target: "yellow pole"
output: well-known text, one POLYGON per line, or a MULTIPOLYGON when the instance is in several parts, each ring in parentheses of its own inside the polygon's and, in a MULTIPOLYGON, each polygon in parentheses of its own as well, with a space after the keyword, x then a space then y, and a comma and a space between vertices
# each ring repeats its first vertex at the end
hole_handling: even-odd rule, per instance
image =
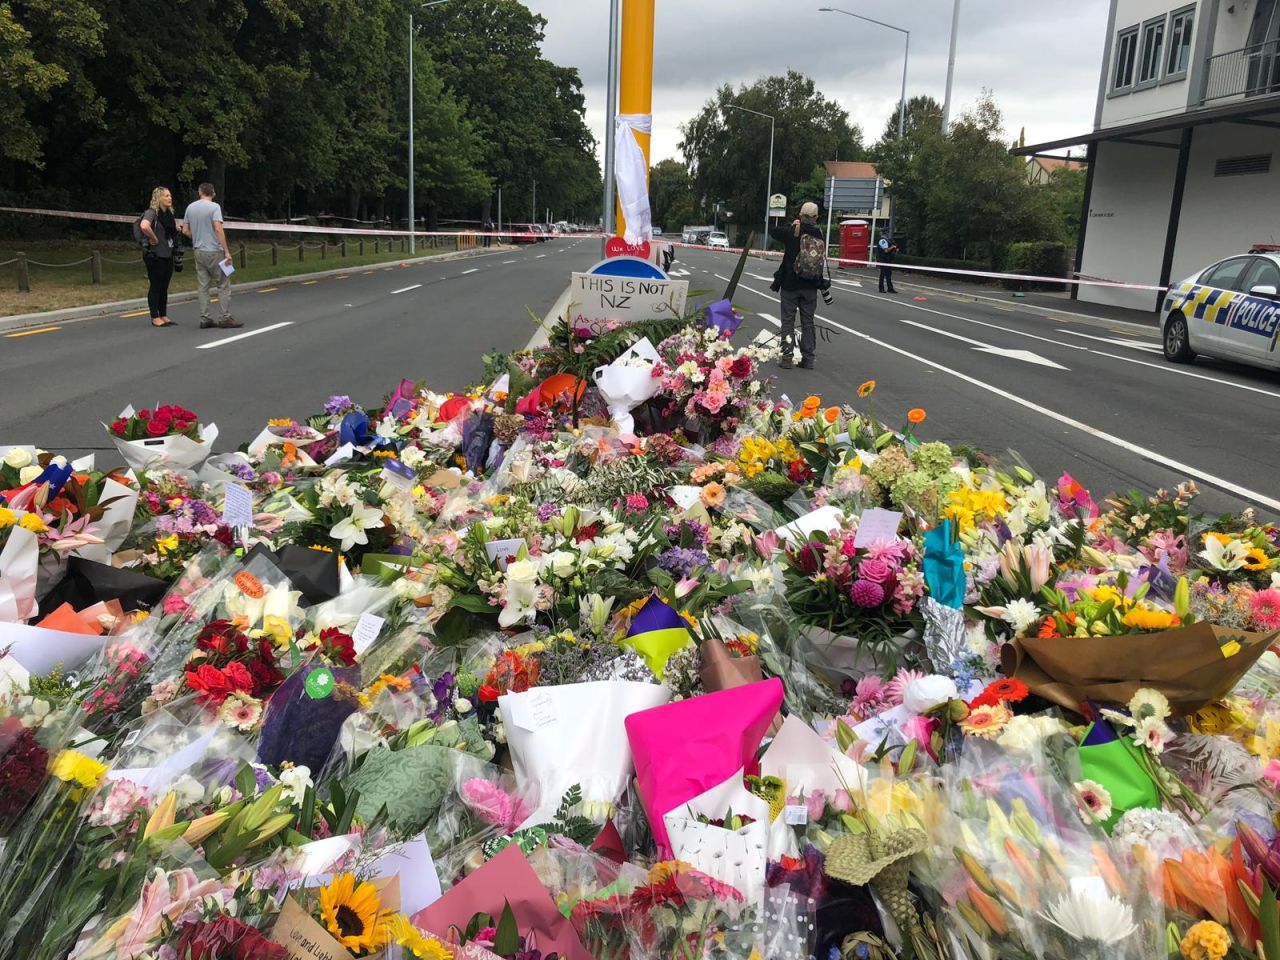
MULTIPOLYGON (((623 0, 622 15, 619 91, 619 114, 652 114, 652 104, 655 0, 623 0)), ((647 169, 650 153, 650 136, 636 132, 636 138, 644 153, 647 169)), ((616 234, 621 237, 626 229, 620 202, 617 208, 616 234)), ((615 135, 613 130, 607 132, 608 137, 615 135)))

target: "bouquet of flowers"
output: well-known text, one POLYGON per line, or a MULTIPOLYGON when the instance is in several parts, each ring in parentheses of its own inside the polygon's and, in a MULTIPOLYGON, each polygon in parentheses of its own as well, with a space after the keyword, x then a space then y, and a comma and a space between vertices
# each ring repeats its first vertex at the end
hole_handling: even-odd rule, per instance
POLYGON ((130 467, 138 471, 158 462, 176 468, 195 469, 209 456, 219 432, 214 424, 201 425, 196 414, 179 405, 166 404, 135 411, 132 406, 126 407, 107 429, 115 446, 130 467))

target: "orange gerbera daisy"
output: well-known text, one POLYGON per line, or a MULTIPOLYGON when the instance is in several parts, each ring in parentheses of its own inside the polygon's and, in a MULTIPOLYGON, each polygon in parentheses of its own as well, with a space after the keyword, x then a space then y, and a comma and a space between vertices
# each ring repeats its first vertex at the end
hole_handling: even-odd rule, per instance
POLYGON ((877 384, 875 380, 867 380, 858 387, 857 394, 859 398, 867 398, 876 388, 877 384))
POLYGON ((840 407, 832 406, 825 409, 823 414, 825 421, 829 424, 834 424, 838 419, 840 415, 840 407))
POLYGON ((907 418, 910 423, 917 424, 922 422, 926 419, 927 415, 925 410, 921 408, 914 408, 908 411, 907 418))
POLYGON ((1003 703, 989 706, 979 706, 972 709, 967 717, 960 722, 961 729, 967 735, 993 739, 1006 727, 1014 715, 1003 703))

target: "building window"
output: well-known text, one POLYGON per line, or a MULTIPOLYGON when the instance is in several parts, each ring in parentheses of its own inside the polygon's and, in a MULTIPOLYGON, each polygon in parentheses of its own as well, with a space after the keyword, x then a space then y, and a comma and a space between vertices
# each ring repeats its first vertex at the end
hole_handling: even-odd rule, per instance
POLYGON ((1171 13, 1169 24, 1169 40, 1165 70, 1166 79, 1185 78, 1190 60, 1195 8, 1191 7, 1171 13))
POLYGON ((1122 91, 1132 87, 1137 52, 1138 36, 1138 27, 1133 27, 1120 32, 1117 37, 1115 68, 1113 87, 1113 91, 1122 91))
POLYGON ((1141 35, 1141 48, 1136 86, 1151 85, 1158 81, 1160 74, 1166 22, 1163 17, 1143 24, 1141 35))

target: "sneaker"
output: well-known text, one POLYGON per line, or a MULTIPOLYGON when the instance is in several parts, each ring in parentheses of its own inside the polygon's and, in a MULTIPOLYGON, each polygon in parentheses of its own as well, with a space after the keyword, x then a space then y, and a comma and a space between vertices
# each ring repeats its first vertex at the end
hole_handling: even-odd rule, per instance
POLYGON ((217 325, 220 328, 240 328, 244 326, 244 324, 232 318, 228 318, 219 322, 217 325))
POLYGON ((787 357, 784 357, 780 359, 778 364, 781 369, 790 369, 793 367, 793 363, 791 359, 787 357))
POLYGON ((200 323, 199 325, 200 329, 207 329, 215 327, 216 325, 212 319, 201 319, 200 323))
POLYGON ((815 368, 814 360, 810 359, 802 360, 799 366, 802 369, 811 370, 815 368))

